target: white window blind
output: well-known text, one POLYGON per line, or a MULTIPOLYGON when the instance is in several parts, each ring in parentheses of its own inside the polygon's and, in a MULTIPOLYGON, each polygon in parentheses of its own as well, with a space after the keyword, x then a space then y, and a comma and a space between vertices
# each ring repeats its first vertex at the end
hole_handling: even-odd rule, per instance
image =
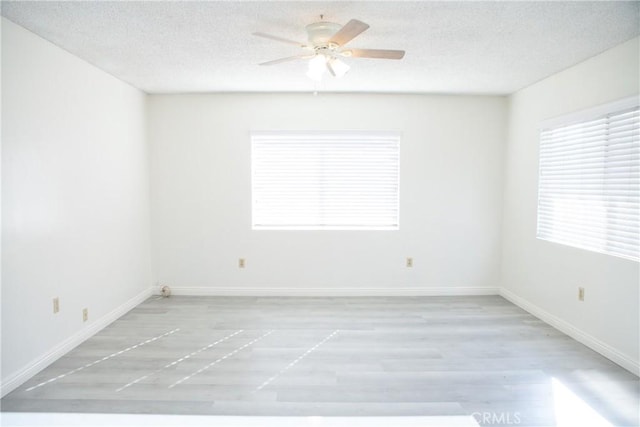
POLYGON ((255 132, 251 134, 252 144, 252 215, 253 229, 262 230, 277 229, 300 230, 397 230, 399 226, 399 148, 400 138, 399 133, 363 132, 255 132))
POLYGON ((584 115, 581 120, 543 128, 540 135, 540 159, 537 234, 538 238, 579 248, 636 260, 640 259, 640 117, 637 98, 605 106, 584 115))

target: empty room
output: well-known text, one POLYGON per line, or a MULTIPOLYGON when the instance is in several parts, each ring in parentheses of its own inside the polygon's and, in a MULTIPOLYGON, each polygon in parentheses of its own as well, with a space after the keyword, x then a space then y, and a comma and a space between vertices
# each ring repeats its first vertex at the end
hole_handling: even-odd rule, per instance
POLYGON ((640 414, 640 1, 442 1, 1 1, 1 426, 97 425, 401 427, 460 426, 639 426, 640 414))

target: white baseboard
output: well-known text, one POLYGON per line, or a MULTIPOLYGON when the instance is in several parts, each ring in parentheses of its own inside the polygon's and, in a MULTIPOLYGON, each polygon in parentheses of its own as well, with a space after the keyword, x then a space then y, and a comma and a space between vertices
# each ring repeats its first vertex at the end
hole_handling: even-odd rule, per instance
POLYGON ((152 295, 152 288, 148 288, 97 320, 68 338, 41 356, 31 361, 21 370, 16 373, 11 375, 0 384, 1 396, 3 397, 24 383, 40 371, 83 342, 104 328, 152 295))
MULTIPOLYGON (((172 295, 193 296, 324 296, 328 297, 335 296, 456 296, 499 295, 499 288, 489 287, 425 287, 391 288, 296 288, 274 287, 177 287, 171 286, 172 295)), ((155 295, 160 295, 160 287, 154 287, 155 295)))
POLYGON ((501 288, 499 294, 503 297, 536 317, 583 344, 636 375, 640 375, 640 363, 636 360, 594 337, 588 334, 566 321, 548 312, 506 289, 501 288))

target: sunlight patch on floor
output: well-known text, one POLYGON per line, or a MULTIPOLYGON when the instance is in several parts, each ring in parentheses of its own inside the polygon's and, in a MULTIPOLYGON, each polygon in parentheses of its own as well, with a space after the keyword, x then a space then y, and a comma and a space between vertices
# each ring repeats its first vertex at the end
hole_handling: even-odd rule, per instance
POLYGON ((613 427, 613 425, 604 418, 596 411, 561 382, 555 378, 552 378, 552 384, 554 400, 556 423, 556 427, 572 427, 579 426, 602 427, 613 427))

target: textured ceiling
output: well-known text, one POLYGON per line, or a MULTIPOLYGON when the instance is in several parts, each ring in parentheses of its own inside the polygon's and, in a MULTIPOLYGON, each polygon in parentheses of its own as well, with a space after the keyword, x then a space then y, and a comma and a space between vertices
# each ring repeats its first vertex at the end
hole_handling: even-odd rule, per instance
POLYGON ((640 33, 639 2, 466 2, 348 1, 330 2, 218 1, 70 2, 2 1, 2 15, 107 72, 149 93, 204 92, 278 92, 312 91, 505 94, 511 93, 634 37, 640 33), (326 20, 344 24, 353 17, 370 24, 370 28, 350 43, 349 47, 406 49, 406 57, 400 61, 352 58, 346 60, 353 68, 342 80, 327 75, 319 85, 305 76, 306 64, 303 60, 262 68, 258 63, 300 53, 295 46, 253 36, 252 32, 264 32, 305 42, 305 25, 319 20, 320 13, 326 20))

